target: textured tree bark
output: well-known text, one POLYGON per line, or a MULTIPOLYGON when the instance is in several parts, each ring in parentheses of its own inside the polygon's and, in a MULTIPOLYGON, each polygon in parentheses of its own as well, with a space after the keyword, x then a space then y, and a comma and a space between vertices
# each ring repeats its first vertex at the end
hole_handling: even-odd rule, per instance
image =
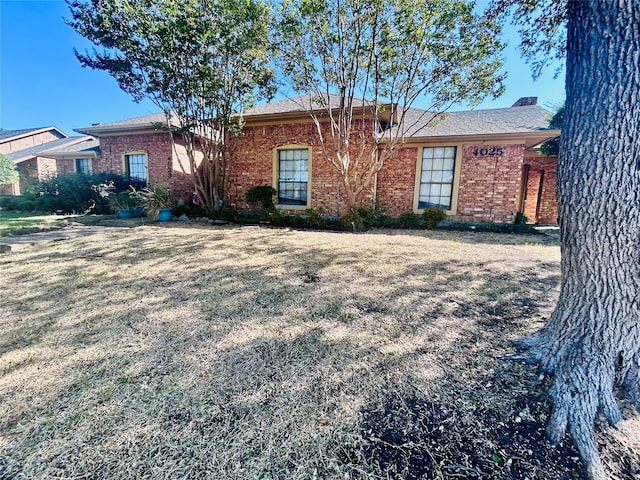
POLYGON ((607 478, 599 458, 594 436, 594 418, 601 411, 613 426, 623 418, 614 392, 621 392, 640 407, 640 191, 640 0, 571 0, 568 4, 566 117, 562 135, 558 172, 558 196, 562 252, 560 297, 553 314, 543 329, 518 343, 523 351, 522 359, 540 364, 543 370, 554 375, 554 384, 550 391, 554 409, 546 431, 551 441, 560 442, 568 428, 592 478, 598 480, 607 478))

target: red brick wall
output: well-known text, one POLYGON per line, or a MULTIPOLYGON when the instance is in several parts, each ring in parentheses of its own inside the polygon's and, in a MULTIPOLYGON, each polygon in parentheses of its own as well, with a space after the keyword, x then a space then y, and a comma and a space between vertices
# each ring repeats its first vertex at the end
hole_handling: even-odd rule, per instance
MULTIPOLYGON (((310 205, 315 208, 323 207, 326 214, 340 216, 346 214, 346 195, 337 170, 324 159, 315 126, 312 122, 245 127, 235 149, 230 179, 229 205, 246 210, 245 193, 249 188, 260 185, 273 185, 273 150, 286 145, 310 146, 312 150, 311 191, 310 205)), ((514 144, 491 145, 463 145, 462 152, 456 214, 450 219, 465 221, 514 222, 522 180, 524 145, 514 144), (503 156, 483 154, 492 150, 503 149, 503 156)), ((176 198, 190 199, 192 184, 179 168, 168 133, 152 133, 100 138, 102 156, 94 160, 94 172, 107 171, 123 174, 123 154, 131 152, 144 152, 148 154, 150 184, 172 186, 176 198)), ((392 217, 413 209, 418 147, 398 148, 387 160, 378 175, 377 192, 379 202, 387 207, 392 217)), ((538 221, 542 223, 554 223, 558 213, 555 201, 555 160, 544 157, 527 157, 526 162, 531 165, 530 182, 535 182, 536 169, 545 169, 545 177, 538 221)), ((372 196, 368 192, 360 199, 364 203, 369 202, 372 196)), ((354 154, 358 145, 354 145, 354 154)))
POLYGON ((382 168, 378 174, 378 179, 377 192, 379 204, 387 207, 389 216, 398 217, 401 213, 413 210, 415 183, 418 151, 418 147, 410 147, 408 148, 399 148, 389 157, 385 161, 382 168))
POLYGON ((123 159, 125 154, 134 152, 147 154, 148 170, 148 184, 172 188, 175 199, 190 200, 193 189, 192 185, 188 177, 184 175, 175 159, 175 154, 169 134, 164 132, 142 134, 101 137, 100 142, 101 155, 93 161, 93 172, 112 172, 120 175, 124 175, 124 166, 123 159))
POLYGON ((62 159, 56 159, 56 168, 58 176, 76 173, 75 164, 75 159, 67 158, 62 159))
MULTIPOLYGON (((340 216, 346 214, 346 196, 338 172, 323 156, 315 125, 310 123, 289 124, 245 127, 234 154, 229 203, 239 209, 246 209, 245 194, 248 189, 261 185, 273 185, 273 149, 287 145, 295 145, 308 146, 312 148, 311 193, 310 206, 314 208, 323 207, 325 214, 340 216)), ((363 203, 370 202, 372 197, 369 192, 360 198, 363 203)), ((356 154, 357 145, 353 145, 352 155, 356 154)))
POLYGON ((524 213, 529 222, 554 225, 557 224, 556 177, 557 161, 557 157, 533 156, 525 156, 524 163, 529 165, 529 172, 527 186, 527 194, 524 209, 524 213), (540 181, 542 177, 542 187, 540 190, 540 181))
POLYGON ((491 145, 465 145, 463 149, 457 212, 455 219, 466 221, 502 222, 510 223, 515 220, 518 198, 521 185, 524 145, 504 144, 493 144, 491 145), (481 152, 495 152, 501 148, 505 153, 501 156, 482 155, 481 152))

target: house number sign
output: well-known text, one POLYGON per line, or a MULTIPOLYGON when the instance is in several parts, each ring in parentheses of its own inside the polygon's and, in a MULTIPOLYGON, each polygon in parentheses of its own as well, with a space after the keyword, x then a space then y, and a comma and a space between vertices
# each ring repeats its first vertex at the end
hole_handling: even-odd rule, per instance
POLYGON ((493 148, 481 148, 479 149, 477 148, 472 151, 473 156, 503 156, 504 154, 504 148, 498 147, 500 148, 496 148, 492 147, 493 148))

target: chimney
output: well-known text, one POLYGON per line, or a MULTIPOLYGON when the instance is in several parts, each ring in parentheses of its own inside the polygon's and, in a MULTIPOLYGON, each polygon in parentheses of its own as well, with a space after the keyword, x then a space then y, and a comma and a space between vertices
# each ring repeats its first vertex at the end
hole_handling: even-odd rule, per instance
POLYGON ((528 106, 533 105, 537 105, 537 97, 522 97, 516 101, 512 106, 513 107, 528 106))

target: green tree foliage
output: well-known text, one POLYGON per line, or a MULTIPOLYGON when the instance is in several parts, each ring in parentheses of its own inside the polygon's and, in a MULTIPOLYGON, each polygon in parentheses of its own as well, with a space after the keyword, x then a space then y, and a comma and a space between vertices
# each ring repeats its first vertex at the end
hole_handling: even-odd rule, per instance
POLYGON ((102 49, 75 54, 84 66, 106 71, 115 78, 122 89, 138 100, 149 98, 167 114, 167 123, 171 131, 181 135, 187 152, 188 164, 181 167, 190 177, 203 205, 210 209, 217 209, 226 196, 233 138, 238 135, 242 127, 242 111, 262 95, 270 95, 272 74, 266 53, 270 12, 268 5, 258 0, 67 0, 72 17, 67 24, 102 49))
POLYGON ((0 185, 11 184, 17 183, 19 179, 19 172, 17 171, 12 159, 4 154, 0 154, 0 185))
POLYGON ((433 120, 453 105, 465 102, 475 104, 487 96, 500 94, 502 78, 496 73, 501 65, 498 54, 502 46, 497 39, 498 26, 490 19, 475 15, 472 2, 464 0, 429 0, 418 2, 410 0, 284 0, 278 14, 274 31, 277 63, 297 93, 307 94, 303 106, 316 124, 324 157, 339 173, 346 192, 349 211, 353 214, 363 192, 371 192, 377 174, 389 154, 406 133, 417 126, 433 120), (409 115, 409 109, 420 98, 428 107, 421 115, 409 115))

